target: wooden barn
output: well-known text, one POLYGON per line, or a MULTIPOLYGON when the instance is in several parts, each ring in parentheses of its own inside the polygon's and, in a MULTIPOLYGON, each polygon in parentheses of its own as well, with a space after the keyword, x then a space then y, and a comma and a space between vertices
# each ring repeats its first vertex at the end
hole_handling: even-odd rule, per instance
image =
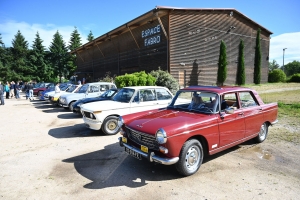
POLYGON ((238 11, 230 8, 216 9, 182 8, 164 7, 158 7, 122 25, 107 33, 102 35, 71 52, 76 55, 78 68, 76 72, 78 79, 91 82, 101 80, 108 72, 111 76, 142 71, 148 72, 159 69, 166 70, 175 78, 179 81, 180 86, 199 85, 216 85, 218 63, 221 39, 226 43, 227 57, 227 78, 225 84, 234 84, 236 79, 237 64, 240 40, 243 39, 245 46, 244 50, 245 60, 246 83, 253 83, 254 61, 257 29, 261 29, 261 50, 262 54, 261 83, 267 82, 268 76, 268 71, 270 38, 271 32, 238 11))

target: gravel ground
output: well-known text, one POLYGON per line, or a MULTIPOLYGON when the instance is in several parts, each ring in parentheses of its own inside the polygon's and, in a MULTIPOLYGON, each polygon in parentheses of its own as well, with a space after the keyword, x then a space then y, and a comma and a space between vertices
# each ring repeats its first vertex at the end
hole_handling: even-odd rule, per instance
POLYGON ((0 106, 0 133, 1 149, 0 164, 1 168, 0 175, 0 199, 111 199, 262 199, 299 199, 300 183, 300 149, 298 143, 280 139, 288 133, 299 134, 299 121, 290 128, 281 123, 269 128, 269 135, 266 141, 260 144, 255 144, 252 140, 225 151, 206 158, 199 171, 191 177, 180 177, 173 166, 164 166, 137 160, 125 154, 123 149, 118 145, 117 139, 120 135, 105 136, 100 132, 90 130, 85 127, 81 118, 61 108, 36 100, 31 102, 22 98, 21 100, 11 99, 5 99, 5 106, 0 106))

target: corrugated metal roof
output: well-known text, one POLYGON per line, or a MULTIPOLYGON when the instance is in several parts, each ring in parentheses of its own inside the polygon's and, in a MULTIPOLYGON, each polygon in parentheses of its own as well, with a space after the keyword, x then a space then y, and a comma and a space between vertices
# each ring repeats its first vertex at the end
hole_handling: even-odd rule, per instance
POLYGON ((175 10, 200 11, 229 11, 235 13, 237 13, 245 18, 249 20, 253 23, 257 25, 263 30, 270 33, 270 34, 274 34, 273 33, 259 24, 240 12, 233 8, 181 8, 177 7, 161 6, 156 6, 155 8, 136 18, 100 36, 94 39, 93 41, 89 42, 74 50, 70 53, 76 53, 77 51, 81 51, 87 49, 91 46, 93 46, 98 43, 108 40, 121 34, 128 31, 128 27, 134 28, 142 25, 146 23, 153 18, 153 13, 158 13, 159 17, 163 16, 169 13, 169 11, 175 10))

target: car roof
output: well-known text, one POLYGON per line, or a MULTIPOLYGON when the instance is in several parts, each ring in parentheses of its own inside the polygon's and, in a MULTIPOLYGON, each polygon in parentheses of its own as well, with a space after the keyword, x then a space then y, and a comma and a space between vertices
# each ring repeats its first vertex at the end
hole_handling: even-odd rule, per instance
POLYGON ((128 86, 123 88, 136 89, 144 89, 157 88, 161 88, 168 89, 166 87, 160 86, 128 86))
POLYGON ((198 90, 217 93, 220 94, 231 92, 246 91, 251 91, 256 94, 257 92, 254 90, 249 88, 237 86, 204 86, 200 85, 198 86, 191 86, 181 89, 181 91, 193 91, 198 90))

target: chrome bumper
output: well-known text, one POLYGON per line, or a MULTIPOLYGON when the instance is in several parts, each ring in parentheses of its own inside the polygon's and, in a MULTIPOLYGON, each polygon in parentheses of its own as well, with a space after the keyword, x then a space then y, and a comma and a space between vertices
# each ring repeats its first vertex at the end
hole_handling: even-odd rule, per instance
POLYGON ((135 152, 140 154, 145 158, 146 158, 151 162, 156 162, 165 165, 171 165, 177 163, 179 159, 179 157, 169 158, 163 158, 155 155, 154 152, 151 152, 148 154, 138 149, 127 144, 122 142, 122 137, 119 137, 119 143, 121 147, 125 146, 127 148, 135 152))
POLYGON ((271 125, 273 125, 279 122, 278 121, 277 119, 273 122, 271 122, 271 125))

